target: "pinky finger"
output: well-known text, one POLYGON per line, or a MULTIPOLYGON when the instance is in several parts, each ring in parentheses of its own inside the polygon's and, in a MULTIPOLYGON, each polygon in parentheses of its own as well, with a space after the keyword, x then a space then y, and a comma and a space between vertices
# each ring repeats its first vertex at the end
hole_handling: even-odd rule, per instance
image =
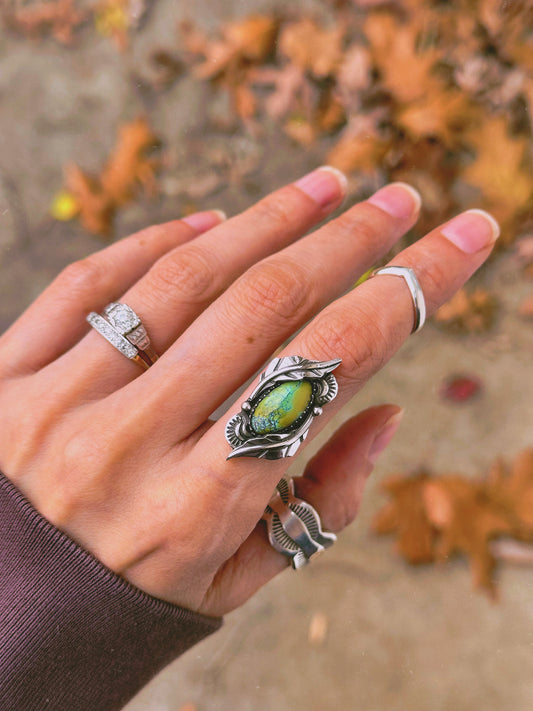
MULTIPOLYGON (((323 530, 339 532, 355 519, 362 499, 364 487, 378 457, 392 439, 401 421, 403 411, 395 405, 383 405, 368 409, 347 421, 309 462, 302 477, 294 479, 296 495, 314 507, 320 515, 323 530)), ((289 559, 273 549, 267 539, 264 523, 260 522, 232 558, 220 569, 199 611, 209 615, 222 615, 241 605, 261 587, 289 565, 289 559)))

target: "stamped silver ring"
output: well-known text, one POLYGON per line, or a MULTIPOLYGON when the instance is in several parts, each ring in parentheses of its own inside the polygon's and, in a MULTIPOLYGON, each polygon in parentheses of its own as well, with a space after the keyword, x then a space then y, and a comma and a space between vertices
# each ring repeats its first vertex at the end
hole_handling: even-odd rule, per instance
POLYGON ((292 568, 298 569, 307 564, 312 556, 323 551, 332 545, 337 539, 335 534, 323 531, 321 521, 318 513, 311 505, 295 496, 293 482, 282 479, 278 484, 274 495, 267 506, 262 518, 266 521, 269 540, 274 549, 291 559, 292 568))
POLYGON ((372 273, 371 278, 380 275, 389 275, 403 278, 410 292, 412 299, 415 313, 414 318, 414 323, 412 333, 419 331, 424 325, 426 318, 426 306, 423 293, 415 273, 411 268, 400 266, 387 266, 376 270, 372 273))
POLYGON ((136 313, 128 305, 117 302, 112 302, 104 308, 103 316, 93 311, 87 316, 87 320, 91 326, 124 355, 146 369, 157 360, 158 356, 151 343, 145 327, 136 313))
POLYGON ((225 433, 226 438, 233 450, 226 459, 244 456, 271 459, 278 459, 294 455, 305 438, 314 418, 322 413, 322 406, 334 399, 338 391, 337 381, 331 372, 342 362, 338 359, 323 362, 309 360, 299 356, 288 356, 272 360, 267 368, 261 375, 257 386, 246 401, 241 406, 241 411, 227 422, 225 433))

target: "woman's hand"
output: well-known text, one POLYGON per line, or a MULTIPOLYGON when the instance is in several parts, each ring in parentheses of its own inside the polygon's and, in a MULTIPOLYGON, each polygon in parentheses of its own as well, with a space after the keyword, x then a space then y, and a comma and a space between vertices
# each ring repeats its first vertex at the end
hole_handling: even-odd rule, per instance
MULTIPOLYGON (((275 486, 292 460, 225 459, 231 450, 224 436, 225 421, 239 410, 244 394, 220 421, 213 423, 208 417, 251 377, 287 339, 299 331, 282 355, 296 354, 315 360, 343 359, 335 372, 340 393, 313 424, 310 439, 396 351, 413 329, 413 304, 403 279, 376 277, 345 293, 417 220, 419 196, 404 184, 391 184, 306 237, 301 237, 342 203, 346 182, 332 169, 321 169, 275 192, 245 212, 225 222, 217 212, 199 213, 183 220, 149 228, 68 267, 0 339, 0 469, 12 479, 44 516, 71 536, 108 566, 148 593, 209 615, 220 615, 238 606, 289 563, 268 544, 263 524, 257 524, 275 486), (140 315, 161 358, 145 373, 87 326, 85 315, 115 300, 127 303, 140 315)), ((319 510, 325 530, 339 531, 355 517, 365 480, 379 452, 391 438, 399 421, 399 409, 390 405, 370 409, 346 423, 296 480, 296 493, 319 510)), ((393 258, 393 263, 415 269, 430 313, 450 297, 489 256, 498 227, 486 213, 470 210, 435 230, 393 258)))

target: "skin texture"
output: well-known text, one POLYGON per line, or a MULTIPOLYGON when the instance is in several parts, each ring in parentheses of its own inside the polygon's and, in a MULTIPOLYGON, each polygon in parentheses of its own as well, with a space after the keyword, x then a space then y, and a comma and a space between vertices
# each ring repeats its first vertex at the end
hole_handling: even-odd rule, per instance
MULTIPOLYGON (((305 237, 306 233, 341 204, 345 184, 331 171, 319 176, 323 199, 295 184, 282 188, 224 223, 218 213, 202 214, 203 232, 182 221, 151 227, 67 267, 0 339, 0 466, 42 514, 114 570, 151 595, 213 616, 235 609, 289 563, 271 548, 259 520, 275 486, 292 460, 225 459, 230 450, 224 436, 225 423, 256 384, 256 380, 217 423, 207 418, 270 358, 289 337, 299 332, 280 355, 298 354, 315 360, 343 359, 336 372, 340 393, 313 424, 309 441, 393 354, 409 336, 413 325, 413 303, 402 278, 377 277, 348 292, 359 276, 376 263, 417 220, 418 198, 401 184, 390 185, 305 237), (111 300, 125 301, 140 315, 161 358, 146 372, 124 357, 86 324, 85 317, 90 310, 100 311, 111 300)), ((356 517, 366 479, 380 450, 389 442, 399 422, 399 407, 383 404, 348 421, 310 463, 295 483, 297 494, 318 508, 325 530, 340 531, 356 517)), ((392 263, 414 268, 425 294, 429 314, 449 298, 488 257, 496 234, 481 213, 460 239, 477 249, 467 252, 437 229, 396 256, 392 263)))

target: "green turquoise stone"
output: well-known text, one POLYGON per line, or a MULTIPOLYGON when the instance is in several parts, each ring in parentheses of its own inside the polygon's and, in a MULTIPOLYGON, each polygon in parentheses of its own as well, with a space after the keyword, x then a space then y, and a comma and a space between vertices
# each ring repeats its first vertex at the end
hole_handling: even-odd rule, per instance
POLYGON ((293 424, 309 405, 312 397, 312 384, 306 380, 290 381, 279 385, 268 393, 256 406, 251 415, 251 425, 256 434, 265 434, 279 432, 293 424))

